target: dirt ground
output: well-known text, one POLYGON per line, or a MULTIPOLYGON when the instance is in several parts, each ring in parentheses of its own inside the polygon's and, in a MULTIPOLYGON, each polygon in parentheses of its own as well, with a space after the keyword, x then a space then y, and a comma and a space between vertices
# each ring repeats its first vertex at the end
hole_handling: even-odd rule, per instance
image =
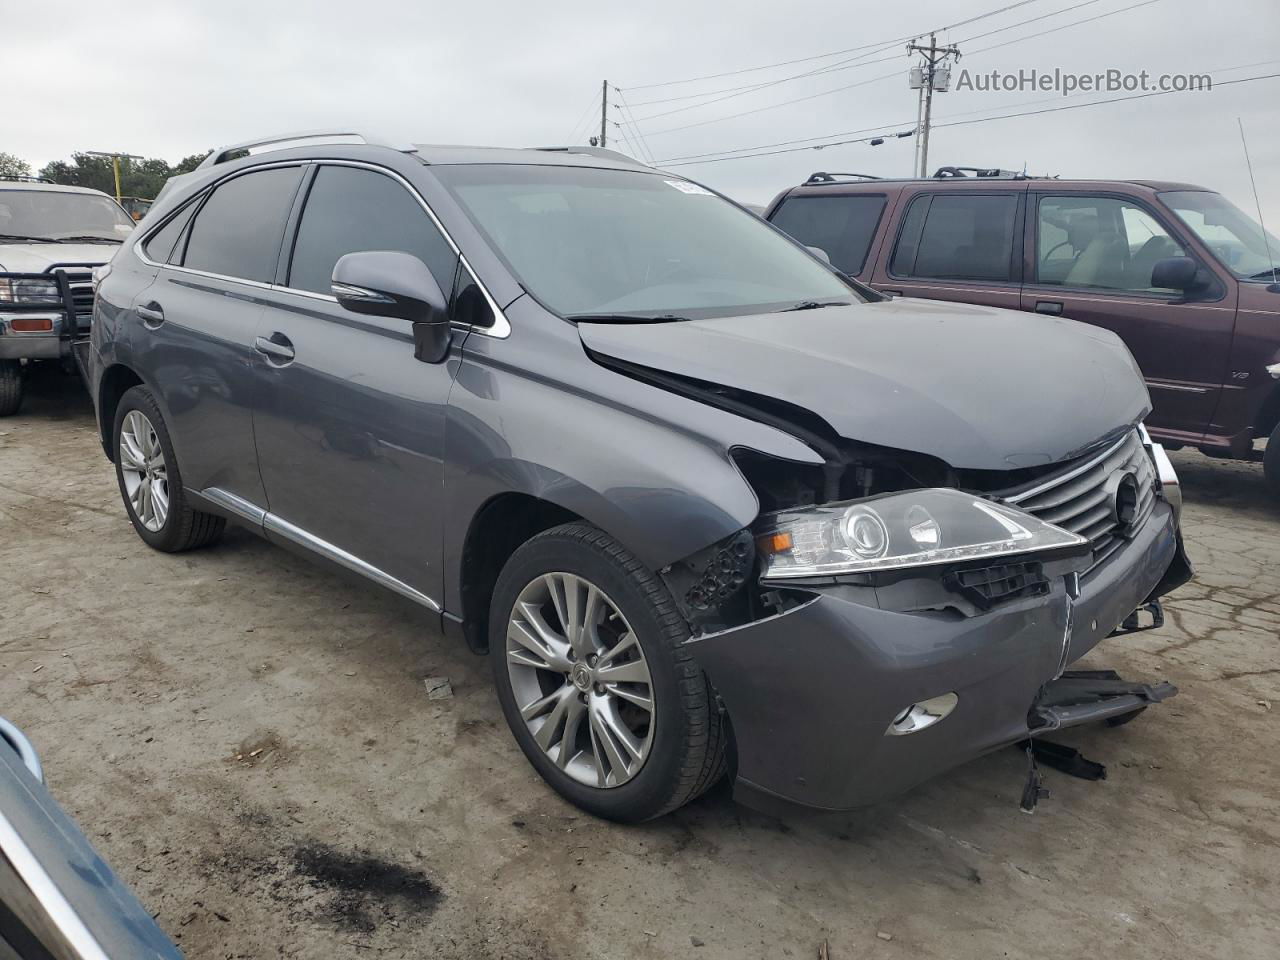
POLYGON ((308 957, 557 958, 812 958, 826 939, 832 960, 887 958, 1276 957, 1280 949, 1280 683, 1275 644, 1280 618, 1280 507, 1268 499, 1258 467, 1175 453, 1188 501, 1183 524, 1199 577, 1171 599, 1166 629, 1105 642, 1087 661, 1135 677, 1172 680, 1182 693, 1123 728, 1079 730, 1061 738, 1109 767, 1108 780, 1094 784, 1047 772, 1053 794, 1032 817, 1018 811, 1026 760, 1013 749, 989 756, 883 805, 851 816, 776 821, 735 806, 722 789, 662 821, 631 829, 581 816, 540 783, 505 729, 484 660, 431 632, 419 610, 376 587, 329 573, 240 531, 212 550, 175 557, 152 552, 132 533, 95 435, 91 407, 73 378, 40 376, 21 416, 0 421, 0 712, 26 730, 42 754, 52 791, 190 958, 308 957), (454 699, 428 700, 423 678, 449 676, 454 699))

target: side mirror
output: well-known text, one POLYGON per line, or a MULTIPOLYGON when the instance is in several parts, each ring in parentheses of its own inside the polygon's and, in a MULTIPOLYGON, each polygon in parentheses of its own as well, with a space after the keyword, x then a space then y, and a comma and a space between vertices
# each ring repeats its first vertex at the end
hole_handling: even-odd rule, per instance
POLYGON ((419 258, 401 251, 364 251, 347 254, 338 260, 333 270, 331 288, 340 305, 354 313, 407 320, 413 324, 416 358, 427 363, 440 363, 447 354, 451 339, 451 329, 446 299, 434 277, 419 258))
POLYGON ((830 266, 831 261, 827 252, 821 247, 810 245, 806 245, 806 249, 815 256, 830 266))
POLYGON ((1151 287, 1171 289, 1185 292, 1191 290, 1197 286, 1198 263, 1189 257, 1172 257, 1159 260, 1152 266, 1151 287))

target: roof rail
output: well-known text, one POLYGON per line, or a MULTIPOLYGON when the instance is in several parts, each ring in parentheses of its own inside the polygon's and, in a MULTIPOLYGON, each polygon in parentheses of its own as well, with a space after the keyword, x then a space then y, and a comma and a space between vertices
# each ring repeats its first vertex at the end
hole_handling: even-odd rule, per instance
POLYGON ((618 151, 606 148, 591 146, 575 146, 543 146, 532 148, 538 151, 545 152, 558 152, 580 154, 615 160, 641 166, 649 166, 645 163, 618 151))
POLYGON ((349 129, 303 131, 261 138, 225 146, 214 150, 196 169, 208 168, 235 159, 239 159, 239 155, 257 152, 263 148, 272 149, 284 149, 291 146, 305 145, 307 141, 326 143, 351 142, 368 145, 392 147, 403 152, 416 152, 412 145, 396 145, 349 129))
POLYGON ((942 166, 937 169, 933 175, 933 179, 961 178, 971 176, 978 178, 1001 179, 1031 179, 1026 173, 995 168, 986 168, 963 166, 942 166))
POLYGON ((14 175, 0 175, 0 181, 54 184, 53 180, 45 177, 37 176, 12 174, 14 175))
POLYGON ((823 172, 823 171, 812 173, 805 182, 805 185, 832 183, 838 182, 836 178, 852 178, 866 180, 876 180, 881 179, 879 176, 859 173, 823 172))

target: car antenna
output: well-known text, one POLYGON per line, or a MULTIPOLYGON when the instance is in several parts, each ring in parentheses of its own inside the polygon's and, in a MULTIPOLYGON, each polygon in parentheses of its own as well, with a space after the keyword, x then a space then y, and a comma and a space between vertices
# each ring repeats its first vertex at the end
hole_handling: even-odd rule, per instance
POLYGON ((1269 238, 1266 230, 1250 157, 1244 130, 1242 118, 1237 117, 1240 132, 1256 208, 1271 271, 1273 284, 1277 282, 1277 265, 1271 250, 1269 238))

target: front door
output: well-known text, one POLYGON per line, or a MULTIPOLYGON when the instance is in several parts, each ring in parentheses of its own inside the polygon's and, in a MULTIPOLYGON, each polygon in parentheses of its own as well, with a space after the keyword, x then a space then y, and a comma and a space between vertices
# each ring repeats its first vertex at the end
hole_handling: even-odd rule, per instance
POLYGON ((291 253, 257 331, 264 357, 254 417, 258 456, 269 505, 268 533, 303 545, 431 606, 440 600, 439 551, 446 405, 457 363, 453 356, 436 365, 416 360, 410 322, 358 315, 341 308, 329 291, 335 261, 349 252, 399 249, 426 262, 445 294, 452 289, 458 258, 416 196, 400 179, 366 166, 320 164, 307 185, 291 253))
POLYGON ((1028 277, 1022 293, 1022 309, 1067 317, 1113 330, 1125 343, 1137 361, 1149 389, 1154 410, 1147 424, 1168 436, 1194 441, 1203 435, 1215 409, 1226 374, 1235 313, 1234 295, 1221 290, 1207 298, 1188 299, 1181 292, 1151 287, 1152 268, 1161 259, 1190 255, 1176 234, 1151 210, 1132 197, 1074 194, 1042 194, 1032 199, 1037 208, 1030 231, 1028 277))

